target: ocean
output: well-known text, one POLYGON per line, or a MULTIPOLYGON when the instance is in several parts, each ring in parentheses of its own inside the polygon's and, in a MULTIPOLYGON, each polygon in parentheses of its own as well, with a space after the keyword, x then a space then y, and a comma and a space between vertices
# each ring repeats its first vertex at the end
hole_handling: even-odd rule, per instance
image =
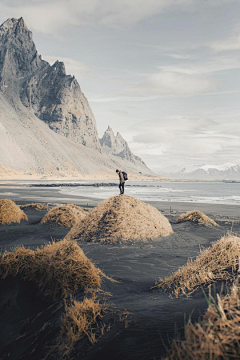
MULTIPOLYGON (((210 182, 186 182, 154 181, 127 181, 125 187, 125 194, 136 198, 143 201, 155 201, 178 202, 189 202, 200 203, 219 204, 240 205, 240 183, 210 182)), ((105 199, 111 196, 117 195, 119 191, 117 182, 103 182, 99 183, 91 181, 86 182, 80 181, 72 186, 62 187, 61 186, 60 191, 66 194, 70 194, 76 196, 83 196, 101 199, 105 199)))

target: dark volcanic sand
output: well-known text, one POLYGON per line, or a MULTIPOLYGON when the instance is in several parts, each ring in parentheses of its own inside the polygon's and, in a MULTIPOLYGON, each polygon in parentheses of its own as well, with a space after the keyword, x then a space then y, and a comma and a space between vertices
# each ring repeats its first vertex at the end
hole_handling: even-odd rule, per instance
MULTIPOLYGON (((121 245, 107 245, 83 243, 79 244, 87 256, 108 275, 119 281, 119 283, 103 282, 103 289, 110 292, 112 296, 108 301, 119 309, 127 309, 131 314, 128 318, 128 328, 116 320, 109 333, 102 337, 97 344, 91 345, 85 340, 80 342, 71 358, 76 359, 117 359, 121 360, 130 359, 159 359, 165 355, 164 344, 168 344, 168 339, 174 337, 175 327, 182 334, 185 321, 191 316, 194 321, 206 311, 207 305, 201 290, 197 291, 193 296, 188 298, 182 297, 173 300, 165 293, 149 290, 158 278, 168 275, 186 263, 188 257, 195 257, 199 252, 199 246, 209 246, 211 242, 217 240, 231 229, 231 221, 225 221, 229 215, 239 221, 240 216, 228 207, 215 205, 213 218, 219 220, 220 228, 206 228, 190 223, 175 224, 176 215, 167 216, 172 224, 174 234, 166 238, 161 238, 153 242, 121 245)), ((0 296, 0 359, 26 359, 43 360, 45 351, 44 347, 52 345, 57 334, 60 316, 62 312, 62 302, 52 304, 41 299, 32 286, 16 279, 7 279, 0 282, 1 289, 0 296), (46 324, 43 330, 39 330, 46 324)), ((29 222, 7 226, 0 226, 0 247, 5 250, 21 244, 33 248, 55 239, 62 239, 69 229, 54 225, 40 224, 40 220, 47 211, 26 210, 29 222)), ((36 189, 17 190, 4 188, 0 195, 1 199, 9 197, 19 204, 30 202, 53 202, 58 203, 67 202, 80 203, 70 198, 63 200, 58 192, 52 189, 36 189), (6 192, 15 192, 14 196, 6 196, 6 192), (23 200, 24 195, 32 197, 23 200)), ((209 215, 208 206, 201 204, 201 209, 197 203, 195 208, 205 211, 209 215)), ((235 221, 233 231, 240 233, 240 223, 235 221)), ((60 358, 53 355, 47 359, 60 358)), ((190 207, 183 210, 191 210, 190 207)))

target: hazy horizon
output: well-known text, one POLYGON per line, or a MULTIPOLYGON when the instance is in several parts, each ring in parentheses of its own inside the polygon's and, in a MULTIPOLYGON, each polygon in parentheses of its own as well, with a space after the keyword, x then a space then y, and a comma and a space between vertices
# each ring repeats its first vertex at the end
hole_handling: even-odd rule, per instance
POLYGON ((0 23, 11 17, 23 17, 28 27, 33 33, 33 39, 42 58, 52 63, 57 60, 65 62, 67 73, 75 76, 88 100, 95 116, 100 138, 109 124, 115 133, 119 131, 128 142, 132 151, 143 159, 152 170, 157 171, 166 166, 188 166, 196 164, 207 164, 240 163, 239 151, 240 147, 239 104, 240 85, 238 79, 240 67, 240 23, 239 18, 240 2, 231 0, 152 0, 124 1, 91 0, 34 1, 24 0, 17 4, 12 0, 0 2, 0 23))

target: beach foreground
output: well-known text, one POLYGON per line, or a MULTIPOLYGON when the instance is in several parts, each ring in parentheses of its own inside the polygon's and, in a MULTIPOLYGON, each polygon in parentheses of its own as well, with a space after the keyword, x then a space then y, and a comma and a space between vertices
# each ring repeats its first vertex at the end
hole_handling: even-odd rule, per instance
MULTIPOLYGON (((128 311, 127 321, 122 322, 113 316, 106 319, 111 325, 110 330, 93 345, 86 339, 80 340, 70 357, 76 359, 159 359, 164 358, 169 341, 176 336, 176 330, 182 337, 185 324, 190 315, 194 322, 205 313, 208 305, 201 289, 197 290, 191 297, 170 298, 168 293, 150 290, 157 280, 169 275, 187 262, 188 258, 197 256, 201 247, 207 247, 230 231, 240 234, 240 214, 237 206, 178 203, 174 204, 153 202, 155 206, 167 217, 172 226, 174 233, 168 237, 142 242, 130 242, 122 244, 78 243, 88 258, 108 276, 118 282, 104 281, 101 289, 111 294, 107 301, 115 310, 128 311), (209 228, 188 222, 176 223, 179 214, 185 211, 195 209, 201 210, 217 222, 219 226, 209 228)), ((1 310, 0 317, 1 330, 0 359, 43 359, 49 347, 54 346, 62 304, 52 304, 45 301, 32 290, 30 284, 16 278, 1 280, 0 304, 1 310)), ((2 250, 9 250, 19 245, 32 249, 54 240, 58 241, 67 235, 69 228, 53 224, 39 224, 48 209, 37 210, 30 208, 25 211, 28 217, 28 222, 24 221, 19 224, 0 225, 0 246, 2 250)), ((97 199, 78 198, 60 193, 54 189, 40 188, 36 189, 10 184, 0 184, 0 198, 10 198, 20 205, 32 202, 48 203, 49 205, 65 203, 72 203, 90 208, 101 201, 97 199)), ((220 289, 220 284, 216 283, 212 288, 213 297, 220 289)), ((54 355, 49 353, 47 359, 54 359, 54 355)))

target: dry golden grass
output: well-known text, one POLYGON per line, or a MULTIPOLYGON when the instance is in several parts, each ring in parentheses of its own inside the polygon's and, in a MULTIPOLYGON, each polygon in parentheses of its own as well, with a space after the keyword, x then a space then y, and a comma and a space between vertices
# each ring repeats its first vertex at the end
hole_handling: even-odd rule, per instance
POLYGON ((72 204, 65 204, 67 205, 63 205, 52 208, 43 218, 40 223, 44 223, 53 222, 66 227, 71 227, 75 225, 80 221, 86 216, 86 212, 80 207, 72 204))
POLYGON ((185 329, 185 340, 182 341, 178 340, 173 341, 171 350, 165 360, 216 360, 239 359, 240 349, 240 290, 239 286, 233 285, 231 294, 224 297, 217 296, 217 303, 212 298, 212 303, 210 304, 206 313, 202 321, 193 325, 190 320, 185 329))
POLYGON ((232 235, 228 235, 215 242, 212 246, 202 251, 195 260, 189 259, 186 265, 180 268, 170 276, 164 279, 160 279, 154 288, 157 288, 169 291, 175 296, 178 297, 180 293, 185 295, 190 294, 197 290, 199 286, 206 285, 218 280, 233 280, 239 271, 240 253, 240 237, 232 235))
POLYGON ((105 330, 105 325, 101 321, 103 317, 107 310, 105 306, 100 304, 94 297, 90 299, 86 298, 81 302, 74 300, 70 306, 66 307, 66 311, 63 318, 61 326, 58 347, 60 352, 66 355, 71 351, 75 344, 85 336, 87 336, 89 340, 92 344, 96 343, 99 337, 104 334, 105 330))
POLYGON ((34 208, 32 209, 39 210, 47 209, 50 208, 46 205, 44 205, 40 203, 31 203, 29 204, 22 205, 19 207, 23 210, 24 209, 34 208))
POLYGON ((200 225, 203 225, 209 227, 215 226, 219 226, 216 222, 207 216, 203 213, 197 210, 193 210, 195 211, 190 211, 181 215, 180 216, 176 221, 176 223, 179 223, 187 221, 191 221, 196 223, 200 225))
POLYGON ((22 220, 28 220, 28 218, 26 214, 12 201, 9 199, 3 199, 5 200, 0 200, 0 224, 5 225, 3 224, 20 223, 21 221, 22 220))
POLYGON ((84 254, 81 248, 74 242, 64 240, 59 242, 47 245, 34 251, 23 247, 18 247, 14 252, 6 252, 1 256, 0 269, 0 278, 5 278, 10 275, 13 276, 20 275, 25 279, 34 283, 44 296, 49 296, 54 299, 63 298, 75 293, 80 288, 86 290, 95 287, 100 287, 101 283, 101 276, 105 276, 103 272, 94 265, 84 254))
POLYGON ((114 243, 118 241, 137 240, 143 240, 156 238, 160 236, 169 236, 173 231, 168 219, 161 214, 157 209, 134 198, 124 195, 118 195, 110 198, 101 203, 95 208, 79 223, 70 230, 65 239, 76 239, 93 242, 96 241, 114 243))

